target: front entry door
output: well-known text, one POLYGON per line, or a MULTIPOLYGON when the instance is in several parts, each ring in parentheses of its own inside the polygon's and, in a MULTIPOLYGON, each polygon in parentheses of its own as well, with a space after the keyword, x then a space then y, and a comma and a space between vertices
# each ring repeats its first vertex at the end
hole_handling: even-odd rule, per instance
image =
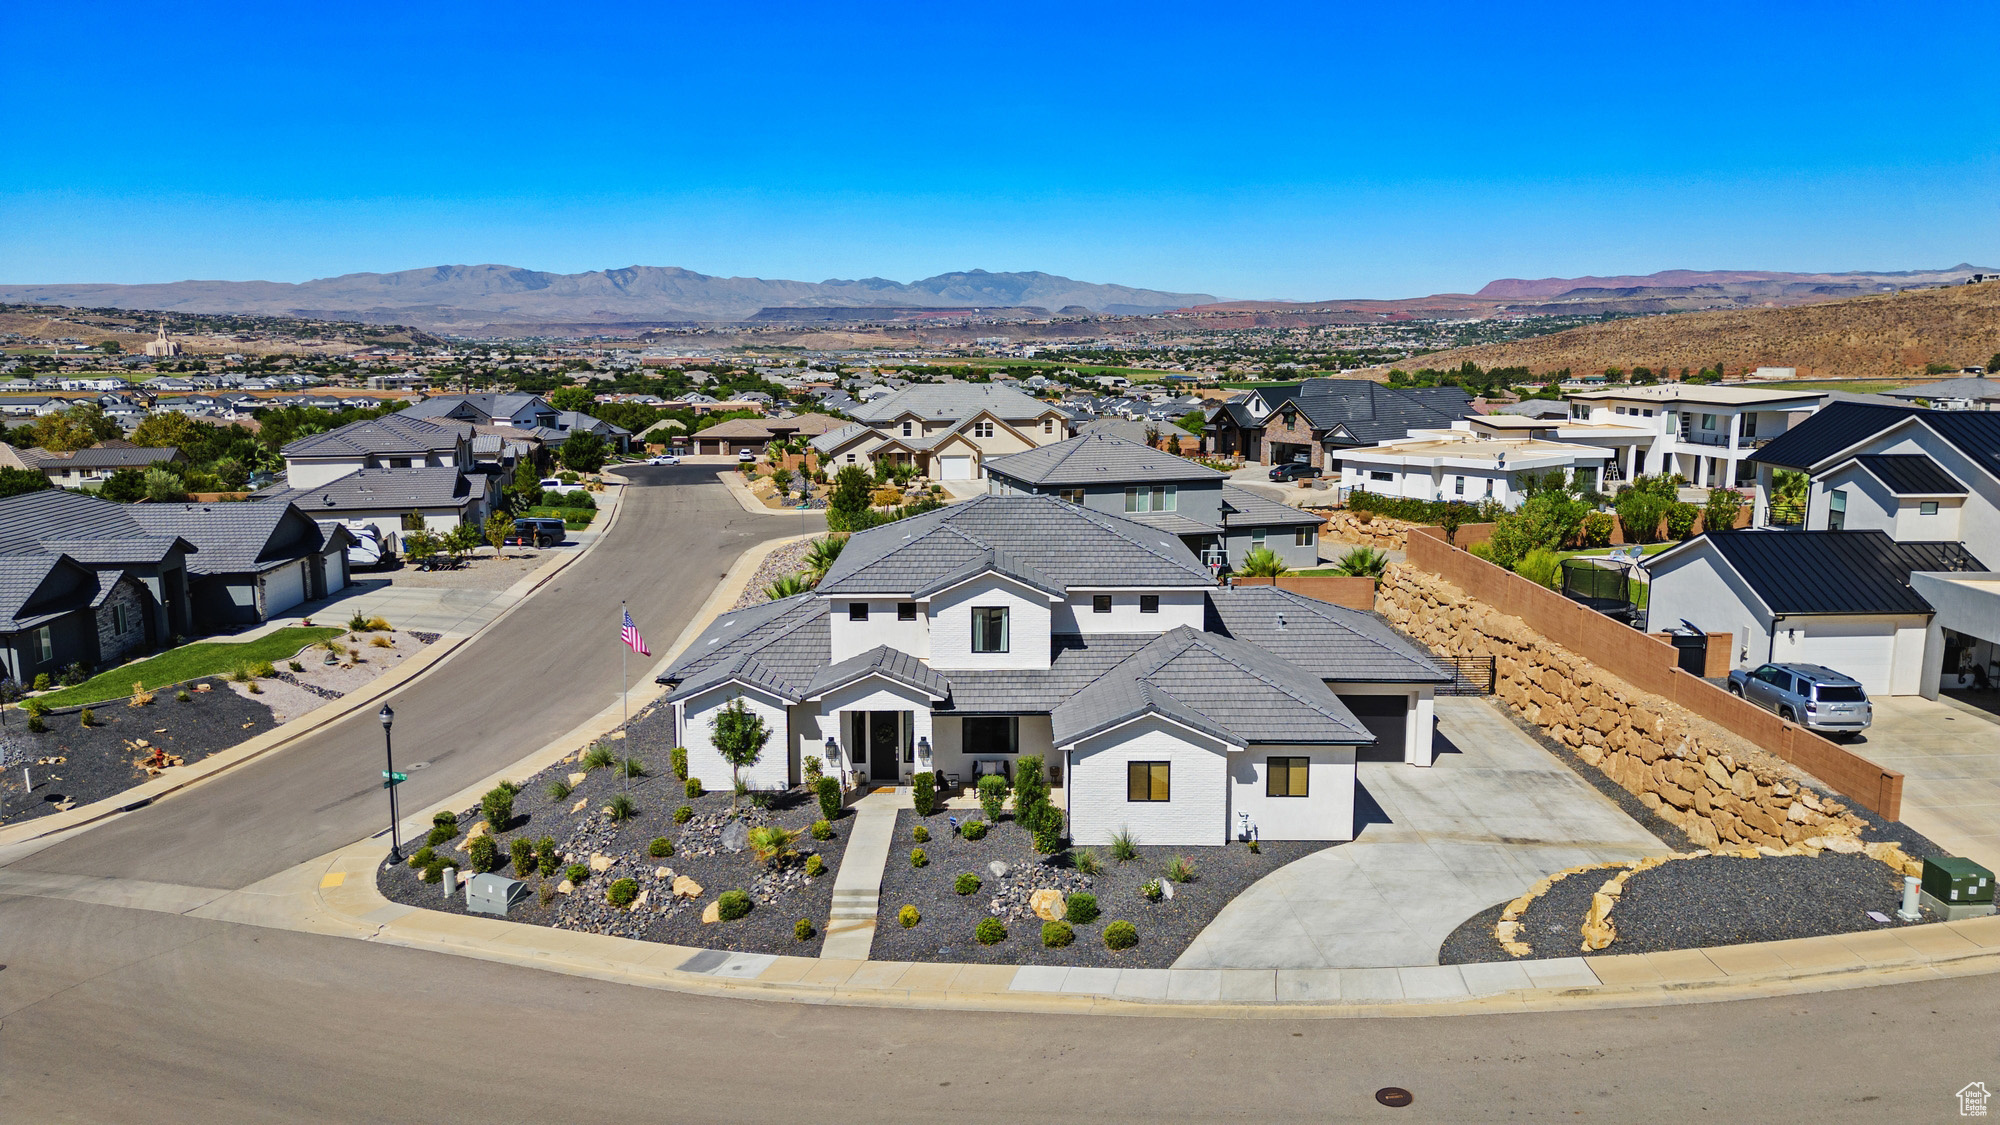
POLYGON ((871 780, 894 782, 899 779, 900 737, 900 713, 892 711, 874 711, 868 713, 869 719, 868 755, 871 780))

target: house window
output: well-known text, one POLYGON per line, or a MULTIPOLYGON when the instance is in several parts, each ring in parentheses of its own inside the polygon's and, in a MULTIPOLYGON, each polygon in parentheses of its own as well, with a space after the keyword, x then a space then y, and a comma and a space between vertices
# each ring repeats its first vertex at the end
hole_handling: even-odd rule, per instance
POLYGON ((1252 549, 1260 549, 1265 547, 1266 535, 1266 528, 1257 528, 1252 531, 1252 549))
POLYGON ((1650 417, 1654 416, 1654 409, 1648 408, 1642 411, 1643 417, 1650 417))
POLYGON ((1305 757, 1274 757, 1267 758, 1267 784, 1266 795, 1270 797, 1309 797, 1309 759, 1305 757))
POLYGON ((1716 427, 1716 415, 1711 413, 1703 413, 1701 416, 1701 429, 1705 431, 1713 431, 1716 427))
POLYGON ((905 437, 912 436, 912 423, 908 421, 904 421, 901 425, 901 435, 905 437))
POLYGON ((1044 419, 1043 424, 1043 431, 1045 435, 1052 435, 1054 431, 1054 424, 1053 419, 1044 419))
POLYGON ((1485 496, 1489 499, 1494 496, 1496 481, 1492 478, 1487 478, 1485 482, 1485 496))
POLYGON ((1302 547, 1312 545, 1314 538, 1314 528, 1310 526, 1303 526, 1295 528, 1294 539, 1294 547, 1302 547))
POLYGON ((992 438, 994 434, 994 426, 992 422, 986 421, 974 423, 974 438, 992 438))
POLYGON ((120 604, 112 606, 112 618, 114 635, 123 636, 129 631, 129 615, 127 606, 120 604))
POLYGON ((1112 609, 1112 596, 1107 594, 1093 595, 1092 604, 1093 613, 1110 613, 1112 609))
POLYGON ((1370 470, 1368 476, 1371 481, 1382 482, 1392 482, 1394 478, 1393 472, 1380 470, 1370 470))
POLYGON ((1924 501, 1919 504, 1920 515, 1930 516, 1938 514, 1939 508, 1939 503, 1935 501, 1924 501))
POLYGON ((1847 498, 1845 490, 1834 490, 1829 497, 1829 512, 1827 522, 1827 530, 1838 531, 1844 529, 1844 517, 1847 498))
POLYGON ((1141 595, 1139 599, 1140 613, 1145 614, 1157 614, 1159 610, 1159 595, 1141 595))
POLYGON ((850 602, 848 609, 850 621, 867 621, 869 617, 869 604, 865 602, 850 602))
POLYGON ((899 602, 898 607, 898 620, 908 622, 917 620, 917 605, 913 602, 899 602))
POLYGON ((1059 500, 1079 506, 1084 504, 1085 489, 1079 488, 1065 488, 1058 491, 1059 500))
POLYGON ((36 630, 35 637, 40 663, 48 663, 54 660, 54 655, 51 628, 47 625, 36 630))
POLYGON ((1455 478, 1454 494, 1457 496, 1463 496, 1465 492, 1466 477, 1458 474, 1455 478))
POLYGON ((1125 503, 1124 510, 1129 513, 1148 511, 1146 505, 1149 500, 1149 493, 1144 489, 1134 486, 1125 488, 1125 503))
POLYGON ((851 464, 856 463, 856 455, 853 453, 849 453, 845 455, 845 462, 851 464))
POLYGON ((996 755, 1011 755, 1018 752, 1018 718, 1013 716, 968 716, 962 720, 962 753, 969 758, 996 755))
POLYGON ((1009 609, 1005 607, 974 607, 972 611, 972 650, 976 653, 1005 653, 1009 651, 1009 609))
POLYGON ((1170 802, 1170 763, 1162 761, 1136 761, 1128 763, 1128 802, 1170 802))
POLYGON ((1757 433, 1757 414, 1753 412, 1742 415, 1741 436, 1746 437, 1755 437, 1757 433))

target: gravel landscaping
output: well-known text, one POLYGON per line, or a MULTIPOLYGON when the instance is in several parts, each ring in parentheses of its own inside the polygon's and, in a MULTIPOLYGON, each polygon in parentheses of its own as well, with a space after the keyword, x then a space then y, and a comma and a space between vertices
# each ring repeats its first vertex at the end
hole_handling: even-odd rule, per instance
POLYGON ((731 609, 739 609, 769 601, 764 589, 782 576, 806 570, 804 558, 811 547, 812 539, 786 544, 775 549, 761 562, 751 578, 747 587, 731 609))
POLYGON ((270 705, 226 689, 222 679, 200 681, 211 690, 190 690, 188 703, 177 702, 174 692, 159 692, 152 704, 134 708, 116 701, 90 707, 96 726, 82 727, 79 710, 52 713, 45 718, 47 733, 29 733, 23 713, 9 713, 5 733, 9 750, 6 769, 0 771, 0 824, 26 820, 111 797, 149 779, 150 775, 134 763, 148 752, 132 745, 141 739, 190 765, 276 726, 270 705), (21 768, 26 765, 34 784, 33 793, 24 795, 21 768))
MULTIPOLYGON (((1727 854, 1669 862, 1631 876, 1610 916, 1618 936, 1602 954, 1638 953, 1790 939, 1913 925, 1896 919, 1903 881, 1884 864, 1863 855, 1826 852, 1817 857, 1783 856, 1749 859, 1727 854), (1888 917, 1886 922, 1870 918, 1869 910, 1888 917)), ((1537 958, 1579 955, 1581 948, 1580 928, 1594 894, 1618 869, 1609 868, 1575 874, 1553 884, 1521 917, 1521 934, 1537 958)), ((1511 960, 1494 939, 1491 929, 1505 905, 1497 905, 1467 921, 1447 940, 1440 954, 1441 964, 1511 960)), ((1925 909, 1923 922, 1939 920, 1925 909)))
POLYGON ((1138 858, 1122 863, 1112 860, 1108 846, 1075 850, 1093 852, 1104 864, 1098 875, 1085 875, 1073 868, 1069 855, 1041 856, 1034 853, 1029 835, 1005 817, 976 842, 953 834, 948 818, 984 819, 978 810, 941 811, 925 819, 908 809, 899 810, 894 841, 881 885, 878 919, 870 955, 875 960, 1167 968, 1231 899, 1258 879, 1288 863, 1331 845, 1325 842, 1264 842, 1258 855, 1244 847, 1138 847, 1138 858), (1063 948, 1044 947, 1041 921, 1028 907, 1029 894, 1043 888, 1094 893, 1100 915, 1093 921, 1073 924, 1074 941, 1063 948), (1175 897, 1151 903, 1140 892, 1144 882, 1165 879, 1166 868, 1175 857, 1187 857, 1197 872, 1192 882, 1171 885, 1175 897), (1139 933, 1137 945, 1117 953, 1106 948, 1103 930, 1114 920, 1129 921, 1139 933), (975 927, 987 917, 1000 917, 1008 932, 1005 940, 985 946, 974 937, 975 927), (955 879, 969 871, 982 881, 978 890, 962 897, 954 888, 955 879), (904 905, 916 906, 921 919, 915 927, 903 928, 897 916, 904 905), (923 847, 929 863, 920 869, 911 865, 911 850, 923 847), (928 843, 916 844, 912 830, 921 823, 931 833, 928 843), (1005 863, 1008 873, 996 878, 987 865, 1005 863))
MULTIPOLYGON (((573 756, 523 781, 513 805, 513 821, 497 835, 501 874, 517 874, 508 857, 513 840, 554 840, 560 867, 546 876, 537 871, 522 878, 535 893, 510 913, 507 920, 667 943, 739 951, 817 956, 831 909, 833 883, 854 818, 850 809, 832 822, 833 838, 813 840, 809 828, 822 814, 816 801, 801 788, 779 795, 768 810, 755 808, 746 797, 733 814, 726 791, 689 799, 670 765, 671 708, 656 704, 603 744, 619 757, 639 757, 648 772, 622 785, 614 767, 588 769, 573 756), (769 823, 798 832, 793 856, 770 866, 726 832, 733 824, 749 828, 769 823), (747 891, 753 904, 747 917, 704 924, 703 910, 729 889, 747 891), (623 908, 610 905, 606 892, 624 877, 635 880, 643 897, 623 908), (621 823, 607 812, 615 795, 625 791, 637 809, 621 823), (676 876, 690 878, 702 888, 694 898, 674 896, 676 876), (566 892, 565 869, 575 863, 594 869, 566 892), (565 796, 554 797, 548 787, 579 773, 584 775, 565 796), (648 848, 656 837, 672 841, 672 856, 654 858, 648 848), (801 918, 811 920, 813 936, 800 941, 794 927, 801 918), (808 857, 817 855, 825 866, 820 875, 807 875, 808 857), (674 818, 683 805, 693 813, 684 824, 674 818)), ((377 884, 391 901, 454 913, 466 913, 463 893, 447 896, 408 865, 384 867, 377 884)), ((464 832, 438 851, 469 871, 464 832)), ((461 829, 472 832, 483 816, 477 807, 459 811, 461 829)), ((406 854, 424 845, 419 839, 406 842, 406 854)))

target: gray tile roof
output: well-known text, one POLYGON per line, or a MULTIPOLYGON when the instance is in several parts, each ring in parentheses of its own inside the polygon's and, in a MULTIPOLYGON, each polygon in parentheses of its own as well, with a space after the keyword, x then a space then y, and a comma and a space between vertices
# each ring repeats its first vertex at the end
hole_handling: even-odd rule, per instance
POLYGON ((433 396, 399 411, 404 417, 425 418, 440 418, 464 405, 487 418, 512 418, 523 410, 552 411, 552 407, 535 395, 523 392, 455 394, 433 396))
POLYGON ((1258 495, 1246 489, 1232 485, 1224 485, 1222 491, 1224 527, 1232 529, 1246 527, 1308 524, 1317 525, 1325 521, 1323 517, 1258 495))
POLYGON ((1065 589, 1088 586, 1210 586, 1214 580, 1186 546, 1173 536, 1121 518, 1088 510, 1050 497, 985 496, 855 534, 817 589, 823 594, 908 593, 961 570, 996 549, 1065 589))
POLYGON ((1154 513, 1129 513, 1123 518, 1175 535, 1215 534, 1224 529, 1220 526, 1203 523, 1181 514, 1168 512, 1154 513))
POLYGON ((397 469, 361 469, 311 489, 286 489, 252 495, 252 503, 294 503, 312 515, 349 510, 466 507, 484 498, 488 486, 487 478, 477 474, 462 474, 452 466, 397 469))
POLYGON ((1051 712, 1055 744, 1064 746, 1152 712, 1208 732, 1233 744, 1274 743, 1367 744, 1376 739, 1321 681, 1279 657, 1240 640, 1183 626, 1165 633, 1051 712))
POLYGON ((861 654, 820 670, 804 688, 802 694, 804 698, 813 699, 871 676, 880 676, 923 692, 936 700, 948 699, 952 686, 946 678, 913 656, 886 645, 882 645, 861 654))
POLYGON ((148 448, 125 446, 108 448, 89 448, 77 450, 68 456, 49 459, 39 466, 42 470, 144 468, 156 462, 185 460, 178 448, 148 448))
POLYGON ((989 549, 956 570, 915 589, 911 597, 922 599, 949 589, 986 573, 997 574, 1044 593, 1059 600, 1066 596, 1066 589, 1034 568, 998 549, 989 549))
POLYGON ((92 539, 142 536, 145 532, 130 518, 130 507, 83 494, 53 489, 44 490, 0 499, 0 553, 33 552, 41 549, 40 544, 49 539, 92 539))
POLYGON ((1052 639, 1052 660, 1048 670, 954 670, 950 673, 951 699, 935 709, 941 714, 998 714, 1047 713, 1141 649, 1158 639, 1158 635, 1056 634, 1052 639))
POLYGON ((1225 474, 1193 461, 1108 434, 1094 433, 986 461, 987 473, 1038 485, 1068 485, 1220 481, 1225 474))
MULTIPOLYGON (((46 553, 0 555, 0 631, 15 632, 23 629, 34 628, 83 604, 84 598, 55 600, 42 599, 41 604, 32 604, 54 570, 59 567, 80 568, 78 564, 59 555, 46 553)), ((86 585, 86 594, 94 595, 95 590, 86 585)))
POLYGON ((681 699, 742 675, 789 699, 796 699, 817 672, 828 664, 830 646, 826 602, 811 593, 730 612, 715 620, 658 678, 659 683, 677 685, 667 699, 681 699))
POLYGON ((838 428, 819 435, 811 439, 809 444, 812 449, 821 453, 829 453, 857 438, 873 432, 872 427, 859 423, 849 423, 838 428))
POLYGON ((326 544, 318 524, 294 505, 265 502, 133 505, 130 513, 136 522, 157 536, 174 536, 193 544, 198 552, 188 560, 189 573, 197 576, 258 571, 316 553, 326 544))
POLYGON ((847 410, 853 418, 866 422, 887 422, 907 413, 932 421, 959 421, 985 411, 1005 421, 1016 422, 1039 418, 1049 411, 1065 414, 1060 408, 1008 387, 994 384, 950 383, 931 385, 923 384, 909 386, 847 410))
POLYGON ((1270 586, 1234 586, 1210 593, 1206 629, 1249 643, 1285 659, 1322 680, 1350 682, 1446 683, 1454 676, 1428 653, 1372 613, 1349 609, 1270 586))
POLYGON ((372 419, 359 420, 324 433, 296 439, 281 450, 286 457, 350 457, 374 454, 412 454, 453 451, 462 438, 460 430, 399 412, 372 419))

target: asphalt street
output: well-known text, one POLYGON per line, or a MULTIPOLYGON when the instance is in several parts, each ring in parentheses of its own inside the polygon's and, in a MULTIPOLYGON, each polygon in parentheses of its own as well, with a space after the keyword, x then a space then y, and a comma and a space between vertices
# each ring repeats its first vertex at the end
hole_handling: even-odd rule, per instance
MULTIPOLYGON (((1976 1080, 2000 1090, 2000 1051, 1991 1032, 2000 983, 1990 976, 1740 1002, 1545 1014, 1352 1020, 1215 1020, 930 1012, 772 1003, 681 995, 357 941, 58 899, 0 894, 0 1121, 236 1122, 241 1121, 935 1121, 949 1119, 1144 1121, 1536 1120, 1913 1121, 1957 1119, 1956 1090, 1976 1080), (1386 1109, 1371 1094, 1393 1084, 1415 1094, 1410 1108, 1386 1109)), ((516 759, 617 698, 616 602, 623 595, 658 652, 673 639, 744 546, 798 531, 798 523, 743 513, 704 467, 646 470, 612 536, 502 623, 395 697, 399 756, 433 764, 412 774, 410 801, 436 799, 516 759)), ((28 857, 17 867, 235 888, 381 829, 380 727, 366 714, 210 783, 28 857)))

